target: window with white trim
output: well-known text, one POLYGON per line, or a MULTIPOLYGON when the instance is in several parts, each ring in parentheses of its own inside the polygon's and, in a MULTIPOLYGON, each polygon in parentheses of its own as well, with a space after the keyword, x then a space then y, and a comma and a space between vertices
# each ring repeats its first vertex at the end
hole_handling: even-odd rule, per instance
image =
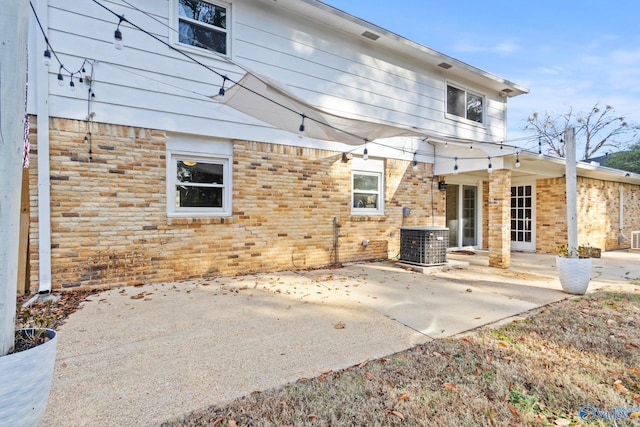
POLYGON ((353 159, 352 174, 352 214, 359 215, 382 215, 384 212, 384 162, 381 160, 373 160, 353 159))
POLYGON ((229 5, 225 3, 200 0, 177 0, 178 34, 178 42, 184 44, 214 51, 226 55, 228 52, 228 39, 229 5))
POLYGON ((232 195, 231 178, 231 158, 226 156, 222 157, 197 155, 187 153, 171 152, 168 159, 167 196, 167 216, 231 216, 231 206, 232 195))
POLYGON ((447 87, 447 114, 463 118, 475 122, 480 123, 484 123, 484 100, 482 96, 467 91, 448 84, 447 87))

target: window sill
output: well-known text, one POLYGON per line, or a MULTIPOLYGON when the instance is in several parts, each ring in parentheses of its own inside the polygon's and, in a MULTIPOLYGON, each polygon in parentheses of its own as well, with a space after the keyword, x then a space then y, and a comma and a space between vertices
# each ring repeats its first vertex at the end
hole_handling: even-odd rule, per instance
POLYGON ((199 217, 194 216, 192 217, 167 217, 166 222, 167 226, 179 226, 202 225, 227 224, 233 224, 234 221, 233 217, 227 216, 228 217, 220 216, 213 216, 205 217, 201 216, 199 217))
POLYGON ((487 126, 483 121, 482 123, 471 120, 468 119, 463 117, 457 116, 453 114, 447 113, 445 113, 445 118, 449 120, 454 121, 465 124, 480 128, 487 128, 487 126))
POLYGON ((388 219, 387 215, 381 214, 361 215, 363 214, 352 214, 350 217, 350 221, 353 222, 384 222, 388 219))
POLYGON ((221 60, 221 58, 225 58, 230 59, 230 56, 228 52, 225 54, 215 51, 207 49, 194 46, 176 41, 171 44, 176 50, 185 52, 191 55, 195 55, 214 59, 221 60))

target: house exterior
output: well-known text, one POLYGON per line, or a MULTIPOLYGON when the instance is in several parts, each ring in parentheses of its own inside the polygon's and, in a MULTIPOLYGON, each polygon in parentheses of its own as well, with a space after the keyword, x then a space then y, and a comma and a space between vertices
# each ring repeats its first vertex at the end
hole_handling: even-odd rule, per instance
MULTIPOLYGON (((97 1, 72 4, 59 0, 34 0, 35 13, 31 22, 28 107, 31 151, 30 184, 30 281, 32 290, 94 286, 101 287, 170 281, 253 272, 310 268, 353 261, 394 258, 398 255, 400 226, 447 225, 451 230, 450 245, 489 248, 491 266, 508 267, 510 249, 552 251, 562 223, 562 165, 504 146, 508 98, 527 93, 528 89, 423 46, 315 0, 167 0, 97 1), (325 126, 314 120, 337 116, 345 139, 295 132, 325 126), (256 95, 237 84, 249 72, 277 84, 256 95), (316 116, 272 102, 282 94, 281 89, 293 98, 319 109, 316 116), (521 209, 512 223, 512 199, 537 205, 534 213, 521 209), (256 99, 272 107, 256 113, 256 99), (361 136, 378 134, 384 138, 358 140, 361 136), (50 66, 42 62, 44 52, 49 50, 50 66), (468 145, 475 145, 477 154, 467 155, 468 145), (525 223, 518 215, 534 215, 525 223), (493 164, 490 174, 485 159, 493 164)), ((601 230, 587 227, 580 232, 605 250, 626 245, 616 232, 640 229, 640 177, 597 168, 583 171, 581 213, 599 225, 601 215, 619 219, 601 230)))

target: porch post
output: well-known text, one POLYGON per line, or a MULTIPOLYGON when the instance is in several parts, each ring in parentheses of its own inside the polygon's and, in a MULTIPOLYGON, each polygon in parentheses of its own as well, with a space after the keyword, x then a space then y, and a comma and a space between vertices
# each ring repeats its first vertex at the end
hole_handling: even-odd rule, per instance
POLYGON ((488 236, 489 266, 500 268, 509 268, 510 264, 511 246, 510 225, 511 215, 510 209, 511 197, 511 170, 505 169, 495 170, 490 174, 489 181, 489 196, 488 205, 489 217, 488 236))

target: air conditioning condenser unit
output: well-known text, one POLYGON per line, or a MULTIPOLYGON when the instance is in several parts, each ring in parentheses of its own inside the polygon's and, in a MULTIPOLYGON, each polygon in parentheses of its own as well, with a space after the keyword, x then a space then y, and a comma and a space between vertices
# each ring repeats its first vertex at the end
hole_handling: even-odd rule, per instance
POLYGON ((632 231, 631 234, 631 250, 638 251, 640 251, 640 231, 632 231))

